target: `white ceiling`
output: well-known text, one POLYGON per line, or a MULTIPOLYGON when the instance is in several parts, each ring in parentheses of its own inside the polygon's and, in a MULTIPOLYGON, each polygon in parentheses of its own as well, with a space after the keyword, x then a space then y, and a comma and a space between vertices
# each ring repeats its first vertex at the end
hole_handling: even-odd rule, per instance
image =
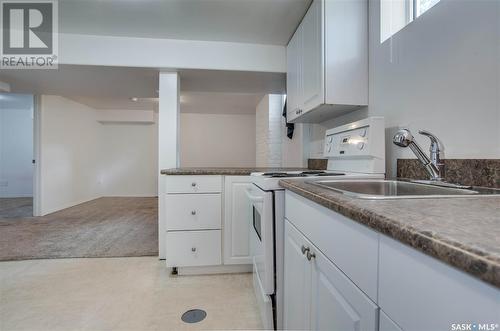
MULTIPOLYGON (((151 102, 132 102, 131 97, 152 98, 157 97, 159 71, 155 69, 141 68, 106 67, 61 65, 58 70, 0 70, 0 80, 10 83, 12 92, 21 93, 62 95, 96 109, 119 109, 152 110, 156 108, 156 104, 151 102)), ((182 99, 181 111, 186 112, 215 113, 250 113, 265 93, 285 93, 285 74, 204 70, 182 70, 180 74, 181 93, 182 99)))
POLYGON ((134 37, 219 41, 282 45, 286 45, 310 4, 312 0, 105 0, 59 0, 59 26, 60 32, 69 33, 134 37))

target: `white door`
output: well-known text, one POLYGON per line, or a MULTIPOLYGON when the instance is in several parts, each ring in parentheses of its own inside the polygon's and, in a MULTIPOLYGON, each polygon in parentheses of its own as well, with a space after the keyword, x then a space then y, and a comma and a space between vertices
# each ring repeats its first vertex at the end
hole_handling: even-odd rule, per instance
POLYGON ((252 258, 250 252, 250 245, 249 241, 252 215, 251 216, 252 208, 248 199, 246 192, 252 185, 250 176, 225 176, 224 203, 224 264, 252 264, 252 258))
POLYGON ((299 116, 302 98, 301 91, 301 57, 302 39, 301 26, 299 26, 289 43, 286 50, 287 62, 287 120, 290 121, 299 116))
POLYGON ((283 325, 285 330, 310 330, 310 309, 311 287, 311 264, 306 257, 302 250, 310 248, 310 244, 302 234, 296 230, 294 226, 286 219, 285 224, 284 249, 284 321, 283 325))
POLYGON ((323 0, 314 0, 302 22, 302 38, 303 42, 302 49, 302 80, 303 84, 302 89, 302 114, 315 108, 324 102, 324 72, 323 25, 323 0))
POLYGON ((316 249, 312 247, 311 251, 316 257, 311 258, 312 268, 312 272, 311 325, 310 329, 315 330, 337 330, 348 331, 371 330, 377 330, 378 326, 378 306, 373 302, 339 269, 321 253, 316 249))

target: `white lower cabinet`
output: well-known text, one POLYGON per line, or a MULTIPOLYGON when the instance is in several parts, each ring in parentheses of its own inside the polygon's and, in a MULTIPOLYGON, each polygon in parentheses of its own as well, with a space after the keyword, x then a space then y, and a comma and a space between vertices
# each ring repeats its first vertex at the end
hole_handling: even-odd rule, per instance
POLYGON ((166 258, 168 265, 177 267, 192 266, 200 266, 221 265, 221 230, 209 230, 207 231, 187 231, 167 232, 167 245, 166 258))
POLYGON ((166 244, 166 267, 184 267, 215 266, 222 265, 222 215, 223 177, 216 175, 187 176, 181 175, 167 176, 165 183, 167 194, 164 195, 163 205, 165 209, 162 220, 165 224, 166 232, 165 238, 166 244))
POLYGON ((306 248, 311 245, 306 238, 300 233, 287 221, 285 223, 284 248, 284 321, 283 325, 285 330, 306 330, 310 329, 310 313, 311 291, 311 279, 312 267, 302 251, 302 247, 306 248))
POLYGON ((166 263, 168 267, 224 267, 221 265, 233 265, 235 270, 251 266, 252 260, 250 254, 250 229, 251 211, 246 192, 252 185, 250 176, 190 175, 167 176, 165 183, 167 192, 162 199, 164 214, 161 219, 164 223, 166 230, 166 263))
POLYGON ((224 176, 224 264, 252 264, 252 259, 250 253, 250 236, 251 208, 247 196, 247 190, 253 186, 250 176, 224 176))
POLYGON ((284 313, 284 327, 288 330, 340 330, 344 331, 353 330, 378 330, 378 307, 347 277, 291 224, 286 220, 285 227, 285 271, 284 275, 285 279, 284 292, 285 296, 284 313))
POLYGON ((167 231, 192 230, 221 229, 221 194, 167 194, 165 206, 169 214, 167 225, 167 231))
POLYGON ((284 325, 287 330, 331 330, 335 331, 356 330, 404 331, 441 330, 497 330, 500 323, 500 290, 486 283, 400 242, 372 230, 287 190, 285 201, 285 234, 284 325))
POLYGON ((500 324, 500 290, 446 264, 386 236, 381 236, 380 242, 379 305, 390 318, 405 331, 436 330, 458 330, 457 325, 462 323, 469 324, 472 330, 492 330, 491 325, 500 324))

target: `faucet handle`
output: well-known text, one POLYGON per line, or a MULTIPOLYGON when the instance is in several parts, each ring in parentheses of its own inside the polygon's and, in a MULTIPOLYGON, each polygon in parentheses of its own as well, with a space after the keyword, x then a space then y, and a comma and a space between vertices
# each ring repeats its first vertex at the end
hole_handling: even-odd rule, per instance
POLYGON ((428 137, 431 141, 431 149, 435 148, 434 149, 435 152, 439 152, 440 150, 440 144, 438 139, 435 135, 428 131, 424 130, 419 130, 418 133, 428 137))

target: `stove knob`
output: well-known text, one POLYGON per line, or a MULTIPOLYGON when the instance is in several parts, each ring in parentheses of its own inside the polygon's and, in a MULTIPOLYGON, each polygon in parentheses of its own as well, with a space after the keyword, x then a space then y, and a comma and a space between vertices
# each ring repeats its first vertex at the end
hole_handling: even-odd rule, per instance
POLYGON ((367 131, 368 130, 365 129, 361 130, 359 135, 362 137, 365 137, 367 132, 367 131))
POLYGON ((328 142, 331 143, 332 143, 333 139, 333 137, 331 136, 328 137, 328 142))
POLYGON ((327 147, 327 152, 331 152, 331 146, 329 143, 327 147))
POLYGON ((357 148, 360 150, 363 150, 364 146, 364 144, 365 143, 361 142, 357 144, 357 148))

